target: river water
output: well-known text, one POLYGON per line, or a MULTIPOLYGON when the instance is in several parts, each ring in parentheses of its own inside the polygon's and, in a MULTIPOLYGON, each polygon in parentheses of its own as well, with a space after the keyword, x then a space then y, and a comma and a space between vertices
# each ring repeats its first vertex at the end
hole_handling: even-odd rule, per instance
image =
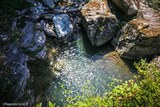
MULTIPOLYGON (((43 92, 43 96, 52 102, 56 103, 57 105, 62 106, 66 103, 67 103, 66 99, 70 96, 76 96, 80 94, 87 95, 91 93, 94 95, 101 95, 101 96, 105 93, 108 88, 107 84, 110 83, 112 78, 127 80, 134 77, 132 76, 135 75, 131 72, 132 70, 132 66, 128 66, 128 65, 132 65, 125 62, 117 56, 114 56, 117 54, 111 54, 115 52, 113 52, 113 48, 111 45, 107 44, 101 47, 93 47, 87 37, 84 31, 82 31, 82 35, 77 34, 75 38, 69 45, 65 45, 61 46, 56 57, 56 61, 61 65, 60 71, 55 75, 54 79, 51 79, 50 82, 51 82, 43 92), (65 90, 70 90, 68 91, 65 90)), ((41 76, 42 78, 37 79, 39 82, 34 84, 37 86, 35 86, 36 90, 40 89, 38 84, 43 84, 42 82, 43 76, 47 78, 50 78, 52 74, 48 74, 44 73, 44 71, 45 69, 40 68, 43 72, 41 76)), ((56 72, 56 69, 55 71, 53 70, 52 72, 56 72)), ((37 94, 39 94, 38 91, 37 94)))

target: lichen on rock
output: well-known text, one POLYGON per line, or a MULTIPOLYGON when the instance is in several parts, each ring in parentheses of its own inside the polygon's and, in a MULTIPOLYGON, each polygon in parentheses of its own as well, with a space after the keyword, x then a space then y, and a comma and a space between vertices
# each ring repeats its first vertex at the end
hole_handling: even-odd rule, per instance
POLYGON ((156 11, 152 9, 150 9, 146 11, 144 10, 139 12, 141 12, 137 18, 132 20, 125 25, 122 29, 120 35, 120 36, 117 42, 118 42, 117 51, 122 55, 120 56, 126 57, 130 59, 138 59, 146 57, 150 57, 154 55, 160 54, 160 21, 159 12, 156 11), (152 13, 150 17, 148 13, 152 13))
POLYGON ((110 40, 114 35, 116 33, 116 29, 118 22, 118 21, 115 15, 112 14, 108 6, 108 4, 106 0, 91 0, 83 7, 81 12, 82 20, 82 24, 85 29, 90 40, 93 46, 99 46, 104 44, 110 40))

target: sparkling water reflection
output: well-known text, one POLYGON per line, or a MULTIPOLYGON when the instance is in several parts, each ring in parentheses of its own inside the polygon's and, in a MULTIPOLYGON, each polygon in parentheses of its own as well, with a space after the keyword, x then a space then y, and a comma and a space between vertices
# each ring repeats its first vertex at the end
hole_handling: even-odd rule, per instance
POLYGON ((107 86, 107 85, 111 80, 112 77, 125 80, 129 79, 133 77, 133 75, 127 67, 126 65, 122 65, 125 67, 122 67, 116 64, 114 59, 113 61, 112 58, 105 58, 104 56, 112 51, 112 47, 108 45, 98 48, 92 47, 90 43, 88 41, 86 37, 80 35, 76 37, 78 38, 70 45, 68 46, 63 46, 59 52, 59 54, 57 57, 57 61, 61 62, 63 66, 61 69, 60 75, 57 75, 57 79, 52 84, 46 92, 46 96, 52 101, 58 103, 56 104, 62 106, 66 101, 67 94, 64 92, 66 89, 72 91, 72 96, 78 95, 76 94, 78 93, 82 93, 87 94, 92 91, 94 95, 103 95, 108 87, 107 86), (86 86, 86 84, 89 89, 84 92, 83 91, 84 86, 86 86))

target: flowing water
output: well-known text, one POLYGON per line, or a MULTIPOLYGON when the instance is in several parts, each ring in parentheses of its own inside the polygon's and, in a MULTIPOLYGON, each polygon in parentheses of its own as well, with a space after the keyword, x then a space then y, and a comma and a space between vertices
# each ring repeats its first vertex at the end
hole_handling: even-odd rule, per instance
MULTIPOLYGON (((84 32, 82 37, 82 35, 77 35, 76 39, 69 44, 70 45, 61 46, 58 54, 56 57, 57 62, 61 65, 60 71, 57 73, 56 77, 44 92, 44 96, 51 101, 55 103, 60 106, 62 106, 66 103, 66 99, 68 95, 75 96, 79 94, 83 94, 88 95, 91 93, 94 95, 103 95, 106 91, 108 88, 107 83, 111 82, 111 78, 113 78, 125 80, 129 79, 133 77, 133 74, 127 66, 120 58, 115 59, 114 56, 110 55, 109 57, 104 57, 108 54, 112 53, 113 49, 113 47, 108 44, 98 48, 91 46, 91 44, 84 32), (73 92, 71 93, 66 93, 66 90, 71 90, 68 92, 73 92), (87 86, 85 89, 85 92, 83 88, 87 86)), ((54 69, 53 72, 55 72, 54 69)))

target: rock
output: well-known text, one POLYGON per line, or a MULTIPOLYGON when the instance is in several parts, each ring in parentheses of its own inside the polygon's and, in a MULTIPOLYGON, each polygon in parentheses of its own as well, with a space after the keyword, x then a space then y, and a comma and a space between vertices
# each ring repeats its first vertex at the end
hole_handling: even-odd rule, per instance
POLYGON ((44 14, 43 16, 44 20, 52 21, 54 14, 44 14))
POLYGON ((24 0, 34 5, 36 5, 36 1, 34 0, 24 0))
POLYGON ((138 5, 137 3, 138 7, 138 11, 141 10, 145 10, 151 7, 149 5, 150 0, 142 0, 138 1, 138 5))
POLYGON ((53 9, 55 5, 53 1, 54 0, 43 0, 43 1, 49 8, 53 9))
POLYGON ((107 62, 107 60, 112 62, 117 65, 120 69, 123 69, 123 71, 130 71, 126 64, 121 58, 118 52, 114 51, 110 52, 103 56, 103 57, 107 62))
POLYGON ((156 65, 156 68, 157 66, 160 71, 160 56, 156 57, 149 63, 152 64, 156 65))
POLYGON ((54 28, 53 23, 49 24, 51 23, 47 23, 44 25, 44 29, 45 33, 49 36, 53 36, 56 37, 57 36, 54 30, 54 28))
POLYGON ((0 47, 4 45, 3 44, 7 43, 7 41, 8 43, 10 39, 8 34, 6 33, 0 33, 0 47))
POLYGON ((14 44, 4 45, 2 52, 6 55, 7 60, 4 66, 5 66, 6 70, 5 68, 3 72, 2 71, 1 77, 5 79, 3 80, 6 82, 3 82, 2 87, 5 88, 7 85, 8 89, 2 89, 3 90, 7 90, 7 93, 2 93, 8 95, 9 92, 9 98, 15 99, 14 100, 14 101, 19 99, 23 97, 25 93, 26 88, 28 80, 30 76, 29 69, 27 67, 27 62, 28 58, 23 52, 20 47, 14 44), (6 86, 3 86, 4 85, 6 86))
POLYGON ((93 46, 99 46, 104 44, 110 40, 114 35, 116 33, 116 29, 118 22, 116 16, 111 13, 106 0, 92 0, 86 4, 82 9, 81 13, 82 19, 82 24, 85 29, 90 40, 93 46))
POLYGON ((11 27, 12 31, 15 31, 17 28, 17 18, 16 18, 12 20, 12 29, 11 27))
POLYGON ((67 41, 65 40, 69 38, 69 37, 73 32, 73 26, 68 15, 66 14, 57 14, 59 15, 55 15, 53 18, 53 22, 55 27, 55 29, 57 36, 58 39, 62 39, 62 41, 67 41))
POLYGON ((29 8, 31 12, 31 14, 29 18, 33 19, 34 20, 38 20, 44 13, 45 15, 46 10, 45 12, 45 7, 42 5, 43 4, 38 2, 34 7, 31 7, 29 8))
MULTIPOLYGON (((22 32, 23 32, 22 38, 21 38, 20 42, 20 46, 27 52, 33 55, 34 56, 38 56, 36 55, 40 52, 44 52, 44 53, 42 54, 46 54, 45 53, 46 52, 41 50, 44 50, 46 38, 43 31, 39 28, 38 29, 38 25, 36 28, 36 25, 32 22, 28 22, 24 28, 22 32)), ((42 56, 42 57, 37 57, 40 58, 44 58, 43 56, 45 56, 43 55, 42 56)))
POLYGON ((117 6, 120 10, 121 8, 121 11, 125 13, 126 15, 131 16, 136 15, 138 11, 138 6, 137 8, 138 1, 136 0, 112 0, 117 6))
POLYGON ((62 72, 64 66, 65 60, 62 59, 62 60, 57 61, 54 66, 54 70, 58 72, 62 72))
POLYGON ((154 25, 159 25, 160 24, 159 20, 160 22, 160 12, 155 10, 151 8, 146 8, 143 10, 139 10, 137 15, 136 18, 139 19, 143 19, 147 20, 149 24, 154 25))
POLYGON ((131 59, 137 59, 149 57, 151 56, 160 54, 160 16, 159 12, 155 12, 157 11, 151 9, 150 11, 144 11, 142 15, 143 17, 138 16, 137 19, 134 19, 124 26, 121 31, 120 38, 116 40, 118 40, 118 42, 117 51, 119 52, 121 56, 131 59))
POLYGON ((36 57, 40 59, 41 59, 45 58, 47 49, 45 45, 44 48, 36 54, 36 57))

